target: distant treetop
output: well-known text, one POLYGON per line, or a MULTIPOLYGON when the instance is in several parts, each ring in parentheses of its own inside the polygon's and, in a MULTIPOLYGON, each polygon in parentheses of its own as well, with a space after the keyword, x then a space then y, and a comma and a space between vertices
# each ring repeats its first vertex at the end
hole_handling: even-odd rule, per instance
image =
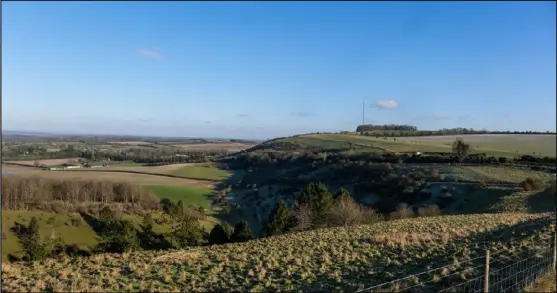
POLYGON ((416 126, 406 125, 398 125, 394 124, 384 125, 377 125, 367 124, 365 125, 359 125, 356 130, 358 132, 366 131, 385 130, 409 131, 417 131, 417 127, 416 126))

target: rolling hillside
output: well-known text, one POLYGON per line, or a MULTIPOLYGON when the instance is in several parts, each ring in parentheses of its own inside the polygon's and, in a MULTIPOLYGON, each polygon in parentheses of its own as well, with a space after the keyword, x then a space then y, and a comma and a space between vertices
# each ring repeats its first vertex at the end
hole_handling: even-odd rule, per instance
MULTIPOLYGON (((338 292, 352 292, 357 288, 377 284, 434 268, 462 262, 468 264, 446 267, 442 274, 465 270, 466 277, 472 277, 476 272, 469 270, 478 264, 474 260, 483 254, 484 247, 489 246, 501 265, 514 261, 545 247, 555 226, 555 214, 530 214, 510 213, 449 216, 410 219, 344 228, 321 229, 245 242, 175 251, 134 252, 121 255, 105 254, 81 258, 50 259, 29 264, 24 263, 2 264, 2 284, 4 290, 15 291, 41 291, 45 290, 82 292, 87 291, 182 291, 195 292, 218 291, 263 291, 322 290, 338 292)), ((438 272, 424 276, 429 282, 421 288, 431 290, 463 281, 461 278, 439 278, 438 272)))
POLYGON ((452 152, 452 142, 457 138, 461 138, 470 145, 470 153, 484 153, 489 156, 514 157, 521 155, 550 156, 555 158, 557 148, 555 135, 539 135, 513 134, 505 135, 501 134, 467 135, 426 136, 414 137, 382 137, 364 136, 353 134, 309 134, 271 140, 259 145, 249 150, 283 150, 301 148, 330 150, 334 149, 351 148, 361 151, 395 152, 452 152))

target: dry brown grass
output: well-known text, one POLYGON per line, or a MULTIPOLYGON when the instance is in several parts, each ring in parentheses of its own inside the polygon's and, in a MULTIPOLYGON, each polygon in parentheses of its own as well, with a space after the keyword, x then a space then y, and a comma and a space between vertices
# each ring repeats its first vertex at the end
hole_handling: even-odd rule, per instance
POLYGON ((555 271, 551 271, 541 276, 533 283, 528 286, 523 290, 526 292, 557 292, 556 279, 555 271))

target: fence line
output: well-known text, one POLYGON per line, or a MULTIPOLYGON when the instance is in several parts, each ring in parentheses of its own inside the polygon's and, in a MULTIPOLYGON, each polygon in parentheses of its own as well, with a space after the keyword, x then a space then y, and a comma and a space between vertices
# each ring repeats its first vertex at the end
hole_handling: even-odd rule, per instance
POLYGON ((541 275, 556 269, 557 257, 557 235, 554 235, 552 241, 541 251, 531 251, 530 255, 511 263, 501 255, 502 251, 492 254, 487 247, 485 255, 418 273, 398 279, 358 290, 355 292, 419 292, 425 288, 429 291, 444 292, 517 292, 523 289, 541 275), (484 263, 452 272, 449 267, 459 267, 463 264, 470 263, 482 259, 484 263), (420 276, 430 276, 429 280, 420 280, 420 276), (441 276, 437 275, 440 270, 441 276))

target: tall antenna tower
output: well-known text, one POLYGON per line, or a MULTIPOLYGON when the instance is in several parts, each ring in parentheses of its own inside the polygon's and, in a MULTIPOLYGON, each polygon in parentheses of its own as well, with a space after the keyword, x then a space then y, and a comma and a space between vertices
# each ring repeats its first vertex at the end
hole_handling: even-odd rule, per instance
POLYGON ((363 100, 362 103, 362 125, 366 124, 365 123, 365 100, 363 100))

